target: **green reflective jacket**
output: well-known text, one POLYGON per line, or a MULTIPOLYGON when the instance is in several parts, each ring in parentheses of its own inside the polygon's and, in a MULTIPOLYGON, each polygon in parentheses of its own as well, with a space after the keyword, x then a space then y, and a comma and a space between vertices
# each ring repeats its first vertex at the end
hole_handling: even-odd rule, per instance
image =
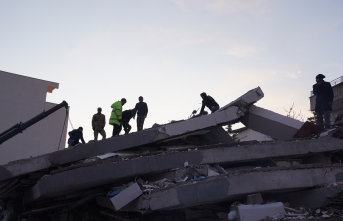
POLYGON ((116 102, 111 105, 112 111, 109 121, 109 124, 112 125, 116 124, 120 126, 121 125, 122 115, 122 105, 121 101, 118 101, 116 102))

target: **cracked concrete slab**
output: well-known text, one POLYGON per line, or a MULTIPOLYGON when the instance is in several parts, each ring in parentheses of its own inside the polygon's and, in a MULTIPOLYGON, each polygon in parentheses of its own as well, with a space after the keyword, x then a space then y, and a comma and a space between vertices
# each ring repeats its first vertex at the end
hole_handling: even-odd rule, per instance
POLYGON ((29 201, 57 196, 74 191, 111 183, 126 178, 147 174, 160 172, 184 166, 184 162, 188 161, 188 165, 241 162, 278 157, 284 157, 297 156, 341 150, 343 141, 339 139, 328 137, 315 140, 309 140, 290 142, 276 142, 261 144, 245 145, 230 147, 224 147, 172 153, 137 158, 126 161, 120 161, 116 162, 108 161, 100 161, 99 164, 90 166, 77 168, 67 171, 45 176, 38 181, 39 182, 26 192, 26 200, 29 201))
POLYGON ((52 165, 48 159, 48 155, 42 155, 44 156, 40 156, 32 158, 22 160, 14 161, 4 165, 0 165, 0 182, 6 180, 20 176, 26 174, 33 172, 39 171, 51 167, 52 165))
POLYGON ((221 111, 233 106, 239 107, 242 108, 247 108, 251 105, 264 97, 264 94, 260 87, 258 87, 251 90, 250 90, 240 97, 226 105, 219 109, 218 111, 221 111))
MULTIPOLYGON (((279 140, 288 140, 292 139, 303 126, 304 122, 273 112, 263 108, 252 105, 246 115, 242 119, 241 117, 241 122, 248 128, 266 135, 279 140)), ((318 127, 315 124, 314 127, 318 127)))
POLYGON ((218 203, 224 201, 228 201, 240 195, 244 195, 256 193, 286 191, 309 188, 319 185, 336 181, 335 174, 343 171, 343 167, 336 167, 334 172, 329 168, 315 168, 309 169, 287 170, 264 172, 254 172, 250 173, 226 176, 222 176, 212 177, 205 180, 196 182, 190 181, 183 185, 164 189, 157 190, 148 195, 143 195, 123 208, 122 211, 135 211, 142 212, 149 210, 153 211, 180 208, 184 208, 203 204, 218 203))

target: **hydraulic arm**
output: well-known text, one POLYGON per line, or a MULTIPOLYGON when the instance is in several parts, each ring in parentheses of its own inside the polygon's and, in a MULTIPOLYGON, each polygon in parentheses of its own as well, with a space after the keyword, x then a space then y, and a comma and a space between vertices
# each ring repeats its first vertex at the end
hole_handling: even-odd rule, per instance
POLYGON ((45 118, 56 111, 63 107, 66 107, 64 108, 68 109, 68 103, 65 101, 63 101, 63 102, 50 109, 46 111, 45 110, 40 114, 39 114, 26 122, 23 123, 21 122, 17 124, 0 134, 0 144, 10 139, 14 136, 18 134, 23 132, 23 130, 24 130, 36 123, 45 118))

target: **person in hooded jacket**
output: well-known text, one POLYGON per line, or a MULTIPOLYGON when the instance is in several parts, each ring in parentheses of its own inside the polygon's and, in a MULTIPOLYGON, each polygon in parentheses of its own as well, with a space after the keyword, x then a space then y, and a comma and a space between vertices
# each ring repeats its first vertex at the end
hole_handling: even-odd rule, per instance
POLYGON ((113 126, 112 137, 117 136, 119 136, 120 132, 122 128, 122 106, 125 105, 127 99, 123 98, 121 100, 116 102, 111 105, 112 111, 109 122, 109 124, 113 126))
POLYGON ((203 114, 203 113, 205 106, 211 110, 211 113, 214 113, 215 112, 220 108, 218 103, 210 96, 208 95, 204 92, 199 95, 201 96, 203 100, 202 101, 202 105, 199 115, 203 114))
POLYGON ((79 129, 75 129, 69 132, 68 135, 71 137, 68 140, 68 147, 71 147, 76 145, 79 144, 79 140, 81 139, 82 143, 85 144, 85 142, 83 136, 83 128, 81 127, 77 128, 79 129))
POLYGON ((316 77, 316 81, 317 83, 313 85, 313 94, 316 95, 316 103, 315 110, 317 117, 317 125, 324 127, 325 129, 329 129, 331 124, 330 123, 330 115, 332 110, 333 98, 334 97, 332 87, 330 83, 323 80, 326 77, 322 74, 318 74, 316 77), (323 117, 324 115, 324 119, 323 121, 323 117), (325 119, 325 124, 324 122, 325 119))

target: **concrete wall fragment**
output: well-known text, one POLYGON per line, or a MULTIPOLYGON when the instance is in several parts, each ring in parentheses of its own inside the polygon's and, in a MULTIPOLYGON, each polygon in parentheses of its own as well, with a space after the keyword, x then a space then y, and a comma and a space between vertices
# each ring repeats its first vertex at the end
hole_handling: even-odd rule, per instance
MULTIPOLYGON (((288 140, 293 138, 299 131, 304 126, 304 122, 288 117, 284 116, 257 106, 253 105, 249 108, 248 114, 241 118, 241 122, 247 127, 251 129, 276 139, 283 140, 288 140)), ((318 129, 316 125, 312 125, 313 127, 318 129)), ((310 124, 309 121, 306 125, 310 124)))

